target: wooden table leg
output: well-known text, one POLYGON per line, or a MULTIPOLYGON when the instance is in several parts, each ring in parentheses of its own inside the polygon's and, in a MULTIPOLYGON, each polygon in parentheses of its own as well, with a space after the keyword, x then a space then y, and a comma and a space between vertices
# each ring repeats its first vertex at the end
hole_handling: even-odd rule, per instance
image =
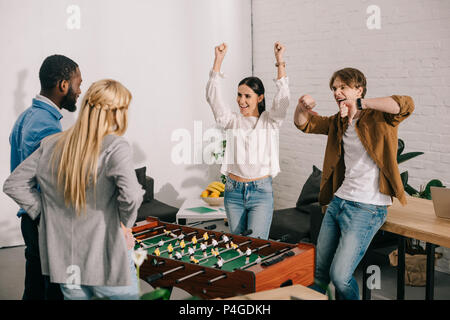
POLYGON ((405 298, 405 251, 406 241, 405 237, 399 235, 398 244, 398 256, 397 277, 397 300, 404 300, 405 298))
POLYGON ((434 278, 435 274, 434 270, 435 258, 435 245, 427 242, 426 245, 427 259, 426 280, 426 300, 433 300, 434 298, 434 278))

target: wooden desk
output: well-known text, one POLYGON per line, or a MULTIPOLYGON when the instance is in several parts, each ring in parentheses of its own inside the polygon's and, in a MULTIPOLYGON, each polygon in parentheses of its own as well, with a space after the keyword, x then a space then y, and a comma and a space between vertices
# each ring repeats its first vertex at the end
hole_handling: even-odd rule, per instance
MULTIPOLYGON (((404 299, 405 250, 405 237, 412 238, 426 242, 427 264, 426 299, 431 301, 434 296, 434 262, 435 246, 450 247, 450 219, 445 219, 436 217, 432 201, 424 199, 412 197, 407 197, 407 206, 402 206, 396 198, 393 205, 388 208, 388 213, 386 221, 380 229, 399 235, 398 256, 397 291, 397 299, 401 300, 404 299)), ((367 286, 364 280, 363 286, 367 286)))
POLYGON ((393 205, 388 208, 388 212, 387 219, 381 229, 386 231, 407 237, 417 239, 429 243, 445 247, 450 247, 450 219, 437 218, 435 214, 432 201, 424 199, 412 197, 407 197, 408 202, 406 206, 402 206, 396 198, 393 205))

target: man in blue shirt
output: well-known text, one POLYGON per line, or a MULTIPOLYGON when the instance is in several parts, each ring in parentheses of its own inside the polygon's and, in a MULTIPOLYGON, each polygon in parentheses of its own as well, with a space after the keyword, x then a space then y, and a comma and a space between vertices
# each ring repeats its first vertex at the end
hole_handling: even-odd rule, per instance
MULTIPOLYGON (((40 68, 39 75, 41 86, 41 91, 32 101, 32 105, 21 114, 15 123, 10 136, 11 152, 11 172, 38 148, 42 139, 48 136, 63 131, 60 121, 62 117, 60 110, 65 109, 71 112, 76 111, 76 102, 81 92, 80 87, 82 80, 78 65, 69 58, 61 55, 53 55, 46 58, 40 68)), ((26 271, 25 276, 25 288, 22 300, 47 299, 63 299, 59 284, 51 284, 48 277, 42 275, 39 252, 38 237, 38 230, 39 218, 33 221, 24 210, 20 209, 18 215, 21 219, 21 229, 25 244, 26 271)))

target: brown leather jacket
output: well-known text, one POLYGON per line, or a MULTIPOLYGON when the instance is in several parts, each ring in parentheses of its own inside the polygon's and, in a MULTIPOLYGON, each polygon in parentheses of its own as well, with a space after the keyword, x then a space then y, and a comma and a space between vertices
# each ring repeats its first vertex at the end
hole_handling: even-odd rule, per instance
MULTIPOLYGON (((392 97, 400 107, 400 112, 396 114, 391 114, 369 109, 364 109, 356 123, 355 128, 362 143, 368 154, 380 169, 379 182, 379 189, 381 193, 395 197, 405 206, 406 198, 397 163, 398 135, 398 124, 411 115, 414 109, 414 103, 411 97, 394 95, 392 97)), ((339 112, 331 117, 311 115, 309 120, 302 126, 295 125, 305 133, 326 134, 328 137, 323 166, 323 170, 319 196, 320 205, 327 205, 331 200, 334 194, 341 185, 345 176, 345 168, 343 152, 343 134, 348 126, 348 117, 341 118, 339 112)))

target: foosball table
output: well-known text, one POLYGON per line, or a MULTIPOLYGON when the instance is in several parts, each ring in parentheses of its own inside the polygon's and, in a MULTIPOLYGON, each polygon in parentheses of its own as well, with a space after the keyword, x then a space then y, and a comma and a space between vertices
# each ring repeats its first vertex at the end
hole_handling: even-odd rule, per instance
POLYGON ((272 289, 293 284, 308 286, 312 284, 314 280, 315 249, 313 245, 305 243, 292 244, 203 229, 181 225, 161 222, 158 218, 148 217, 146 221, 139 224, 132 229, 136 242, 136 249, 140 247, 147 250, 147 258, 140 267, 140 278, 155 287, 178 287, 192 295, 203 299, 224 298, 272 289))

